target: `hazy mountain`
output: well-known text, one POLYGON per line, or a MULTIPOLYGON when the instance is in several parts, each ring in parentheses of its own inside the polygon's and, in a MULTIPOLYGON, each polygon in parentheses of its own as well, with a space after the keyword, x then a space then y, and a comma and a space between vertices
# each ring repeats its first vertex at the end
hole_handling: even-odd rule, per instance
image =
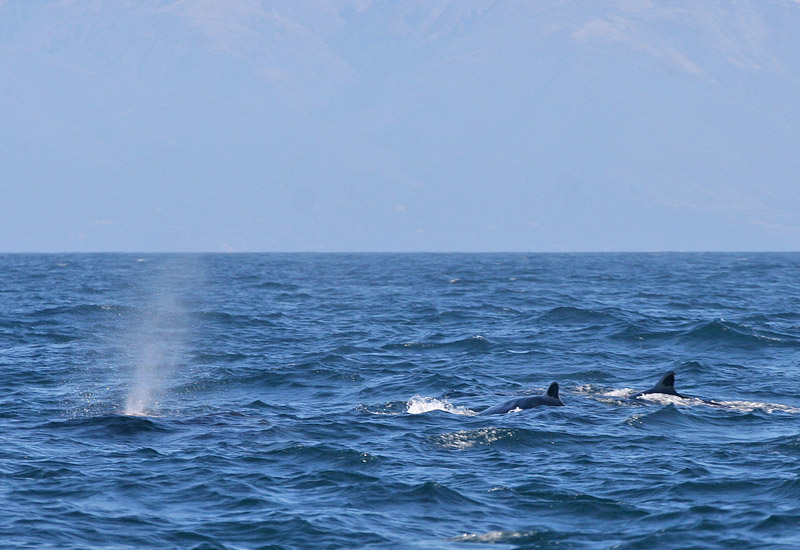
POLYGON ((614 2, 477 0, 368 1, 166 0, 0 0, 0 186, 0 250, 223 250, 374 250, 799 249, 800 235, 800 2, 785 0, 750 2, 618 0, 614 2))

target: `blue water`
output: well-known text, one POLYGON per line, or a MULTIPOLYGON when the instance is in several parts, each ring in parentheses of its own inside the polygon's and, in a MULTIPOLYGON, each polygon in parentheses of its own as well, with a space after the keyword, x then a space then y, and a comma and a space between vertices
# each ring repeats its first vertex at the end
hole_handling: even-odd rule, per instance
POLYGON ((800 254, 372 255, 0 255, 0 538, 2 548, 391 549, 565 548, 570 549, 800 548, 800 254), (559 381, 565 405, 483 417, 473 412, 514 397, 542 392, 551 381, 559 381), (678 391, 698 399, 629 399, 634 391, 649 388, 668 370, 676 371, 678 391))

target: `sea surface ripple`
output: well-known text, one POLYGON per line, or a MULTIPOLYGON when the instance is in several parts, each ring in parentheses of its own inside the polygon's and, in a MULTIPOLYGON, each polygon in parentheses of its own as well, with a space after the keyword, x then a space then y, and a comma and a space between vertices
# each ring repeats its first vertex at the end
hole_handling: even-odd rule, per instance
POLYGON ((539 549, 729 549, 800 549, 800 254, 454 254, 0 255, 0 492, 5 509, 0 518, 2 548, 83 549, 183 548, 190 549, 539 549), (567 406, 482 417, 475 412, 516 396, 540 393, 555 379, 567 406), (671 369, 679 391, 693 398, 630 399, 671 369))

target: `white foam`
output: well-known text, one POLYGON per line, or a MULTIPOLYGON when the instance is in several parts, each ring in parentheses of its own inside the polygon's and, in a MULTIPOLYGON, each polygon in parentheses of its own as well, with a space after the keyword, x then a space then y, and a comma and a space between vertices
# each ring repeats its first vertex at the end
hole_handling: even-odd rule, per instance
POLYGON ((583 384, 575 387, 573 391, 579 394, 586 395, 592 398, 607 402, 614 400, 625 400, 630 398, 630 396, 637 392, 636 390, 629 388, 625 388, 607 391, 603 391, 590 384, 583 384))
POLYGON ((390 412, 383 410, 371 410, 362 406, 358 408, 360 411, 365 412, 369 414, 381 416, 395 416, 398 414, 395 412, 390 412))
POLYGON ((602 393, 601 395, 604 397, 608 397, 616 399, 627 399, 637 391, 630 388, 621 388, 623 389, 614 390, 602 393))
POLYGON ((440 446, 447 449, 464 450, 479 445, 489 445, 497 441, 515 437, 514 431, 507 429, 490 427, 477 430, 467 430, 437 435, 432 438, 440 446))
POLYGON ((465 407, 455 406, 446 400, 429 397, 424 397, 419 395, 415 395, 410 398, 407 404, 407 412, 410 414, 421 414, 436 410, 439 410, 454 414, 472 416, 478 413, 465 407))
MULTIPOLYGON (((673 395, 653 393, 637 396, 635 400, 663 405, 672 405, 682 407, 704 406, 717 407, 743 412, 752 412, 758 410, 771 414, 777 412, 796 414, 800 413, 800 408, 782 404, 747 401, 724 401, 706 400, 690 397, 683 398, 673 395)), ((630 399, 636 390, 629 388, 625 388, 598 393, 593 392, 591 386, 585 385, 576 387, 576 392, 586 394, 600 401, 606 402, 630 399)))
POLYGON ((682 407, 688 407, 700 405, 707 405, 707 403, 702 400, 694 398, 683 398, 673 395, 657 393, 652 393, 639 396, 635 399, 643 401, 664 405, 672 405, 682 407))
MULTIPOLYGON (((781 412, 793 414, 800 413, 800 408, 782 404, 747 401, 723 401, 707 400, 691 397, 680 397, 673 395, 654 393, 639 396, 635 399, 642 401, 663 405, 673 405, 679 407, 684 407, 705 406, 723 408, 740 412, 752 412, 758 410, 771 414, 775 412, 781 412)), ((605 396, 617 398, 626 398, 633 393, 633 390, 624 389, 605 393, 605 396)))
POLYGON ((642 401, 664 405, 669 405, 682 406, 687 407, 706 404, 703 400, 694 398, 683 398, 673 395, 656 393, 644 394, 632 399, 632 397, 638 390, 630 388, 624 388, 597 393, 593 392, 591 386, 580 386, 581 392, 591 396, 600 401, 607 402, 634 399, 638 401, 642 401))
POLYGON ((771 403, 766 403, 746 401, 712 401, 710 404, 742 412, 752 412, 756 410, 760 410, 769 414, 776 412, 781 412, 793 414, 800 414, 800 408, 794 407, 787 405, 771 403))
POLYGON ((501 543, 530 536, 532 533, 527 533, 512 531, 490 531, 490 532, 479 534, 466 533, 446 540, 456 542, 465 542, 488 543, 492 544, 497 543, 501 543))
POLYGON ((631 396, 637 391, 630 388, 625 388, 608 391, 596 391, 591 385, 585 385, 576 387, 576 392, 587 395, 591 398, 604 403, 615 404, 624 403, 629 401, 631 396))

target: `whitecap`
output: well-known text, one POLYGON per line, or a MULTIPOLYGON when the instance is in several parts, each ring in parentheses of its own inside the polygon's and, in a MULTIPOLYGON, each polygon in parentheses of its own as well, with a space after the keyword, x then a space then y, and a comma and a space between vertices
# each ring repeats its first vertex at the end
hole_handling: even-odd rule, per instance
POLYGON ((407 412, 410 414, 422 414, 432 411, 439 410, 454 414, 472 416, 478 413, 465 407, 452 405, 448 400, 416 395, 411 397, 407 403, 407 412))
MULTIPOLYGON (((672 405, 682 407, 705 406, 716 407, 743 412, 752 412, 758 410, 771 414, 776 412, 794 414, 800 413, 800 408, 782 404, 747 401, 725 401, 707 400, 691 397, 679 397, 674 395, 654 393, 637 396, 634 400, 663 405, 672 405)), ((575 388, 576 392, 588 395, 596 400, 607 403, 630 399, 638 391, 630 388, 625 388, 598 393, 595 393, 590 385, 583 385, 575 388)))
POLYGON ((489 543, 492 544, 509 542, 533 536, 539 533, 533 532, 505 531, 491 531, 486 533, 465 533, 461 535, 447 539, 448 541, 457 542, 489 543))

